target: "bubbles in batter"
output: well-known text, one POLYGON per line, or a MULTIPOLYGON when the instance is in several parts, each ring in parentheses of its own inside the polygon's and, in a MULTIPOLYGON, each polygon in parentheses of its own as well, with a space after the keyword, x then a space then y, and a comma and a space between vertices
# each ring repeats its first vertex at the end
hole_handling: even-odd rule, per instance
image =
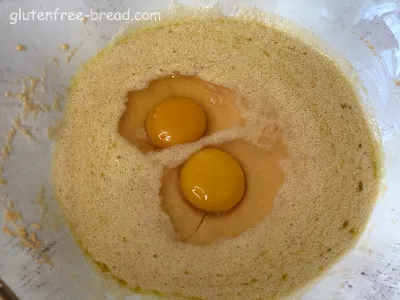
POLYGON ((57 139, 53 165, 54 186, 63 211, 82 247, 98 262, 107 267, 108 273, 131 288, 211 300, 272 299, 285 297, 306 285, 350 249, 364 228, 376 199, 379 174, 378 148, 353 88, 333 61, 301 40, 275 28, 261 23, 214 17, 171 22, 135 33, 118 41, 88 63, 75 77, 71 87, 64 125, 57 139), (229 211, 217 214, 207 213, 191 204, 183 197, 179 182, 181 167, 192 155, 204 148, 220 149, 235 158, 243 171, 246 188, 241 201, 229 211), (201 106, 207 118, 206 130, 198 141, 160 149, 154 145, 146 129, 146 121, 150 111, 166 100, 180 97, 190 98, 201 106))

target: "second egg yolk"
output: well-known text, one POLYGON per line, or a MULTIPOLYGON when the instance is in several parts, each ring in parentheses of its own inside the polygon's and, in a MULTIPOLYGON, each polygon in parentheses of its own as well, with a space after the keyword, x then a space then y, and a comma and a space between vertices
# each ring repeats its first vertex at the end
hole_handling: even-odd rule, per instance
POLYGON ((194 206, 206 212, 222 212, 230 210, 239 203, 243 196, 245 189, 245 180, 242 168, 238 162, 234 157, 227 153, 218 149, 211 148, 207 148, 196 153, 187 160, 180 171, 180 185, 183 196, 194 206))
POLYGON ((150 112, 147 118, 146 125, 147 134, 155 147, 164 148, 175 145, 197 141, 202 137, 206 129, 206 117, 202 108, 198 103, 191 99, 186 97, 180 97, 162 101, 157 107, 150 112))

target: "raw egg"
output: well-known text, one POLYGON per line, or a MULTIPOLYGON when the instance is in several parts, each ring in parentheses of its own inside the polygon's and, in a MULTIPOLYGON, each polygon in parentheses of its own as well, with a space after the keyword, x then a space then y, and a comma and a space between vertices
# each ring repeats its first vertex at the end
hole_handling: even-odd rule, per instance
POLYGON ((206 117, 202 108, 198 103, 191 99, 186 97, 180 97, 176 98, 170 99, 163 101, 148 114, 146 125, 147 134, 151 141, 156 147, 163 148, 169 147, 174 145, 192 142, 199 140, 203 135, 206 129, 206 117))
POLYGON ((221 150, 212 148, 207 148, 201 150, 190 157, 183 165, 180 172, 180 186, 183 196, 194 206, 206 212, 221 212, 230 210, 239 203, 243 196, 245 189, 245 180, 243 171, 238 161, 233 156, 221 150))

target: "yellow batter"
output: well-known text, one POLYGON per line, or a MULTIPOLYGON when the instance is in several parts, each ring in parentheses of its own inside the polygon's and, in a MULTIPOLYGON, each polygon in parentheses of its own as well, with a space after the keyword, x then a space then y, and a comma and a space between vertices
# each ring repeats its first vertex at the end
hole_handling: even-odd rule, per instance
POLYGON ((85 65, 75 77, 70 92, 64 125, 57 139, 53 167, 54 184, 58 199, 78 241, 104 269, 130 287, 205 299, 275 299, 289 294, 307 284, 353 246, 368 219, 377 195, 379 170, 378 148, 352 87, 332 61, 300 40, 274 28, 259 23, 223 18, 204 20, 188 20, 143 30, 121 40, 85 65), (234 156, 242 166, 246 179, 246 190, 242 200, 233 211, 220 214, 207 214, 191 206, 180 196, 177 178, 180 166, 193 154, 202 148, 211 147, 221 149, 234 156), (162 97, 190 96, 202 105, 209 122, 205 136, 196 142, 158 150, 147 138, 145 128, 146 116, 162 97), (192 90, 201 92, 189 95, 192 90))

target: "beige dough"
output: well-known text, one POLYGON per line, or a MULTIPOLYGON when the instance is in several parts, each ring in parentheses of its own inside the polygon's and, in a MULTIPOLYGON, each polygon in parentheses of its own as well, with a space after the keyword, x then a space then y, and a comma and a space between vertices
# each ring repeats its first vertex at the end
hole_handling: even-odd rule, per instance
MULTIPOLYGON (((76 74, 71 85, 64 123, 57 138, 53 160, 53 182, 58 200, 76 238, 84 250, 113 277, 126 284, 130 288, 211 300, 276 299, 287 296, 306 285, 351 249, 364 229, 376 200, 380 177, 379 148, 353 87, 333 61, 298 38, 270 26, 252 21, 210 16, 156 24, 119 40, 92 59, 76 74), (211 123, 210 128, 226 128, 214 133, 209 133, 198 142, 155 151, 146 144, 142 128, 147 110, 163 98, 163 93, 152 100, 146 89, 153 80, 176 74, 176 70, 183 76, 196 76, 202 80, 227 89, 235 95, 234 109, 227 111, 226 118, 218 118, 223 124, 211 123), (176 169, 192 154, 205 146, 220 147, 236 156, 246 170, 248 200, 230 214, 219 218, 198 213, 180 199, 176 187, 176 169), (120 131, 120 120, 125 111, 127 95, 133 100, 136 93, 144 93, 145 100, 128 102, 137 122, 120 131), (172 200, 163 202, 160 192, 170 193, 172 200), (138 147, 131 145, 138 140, 145 141, 138 147), (283 185, 277 184, 283 176, 283 185), (165 186, 162 191, 163 173, 165 186)), ((210 104, 208 114, 219 108, 210 104)))

